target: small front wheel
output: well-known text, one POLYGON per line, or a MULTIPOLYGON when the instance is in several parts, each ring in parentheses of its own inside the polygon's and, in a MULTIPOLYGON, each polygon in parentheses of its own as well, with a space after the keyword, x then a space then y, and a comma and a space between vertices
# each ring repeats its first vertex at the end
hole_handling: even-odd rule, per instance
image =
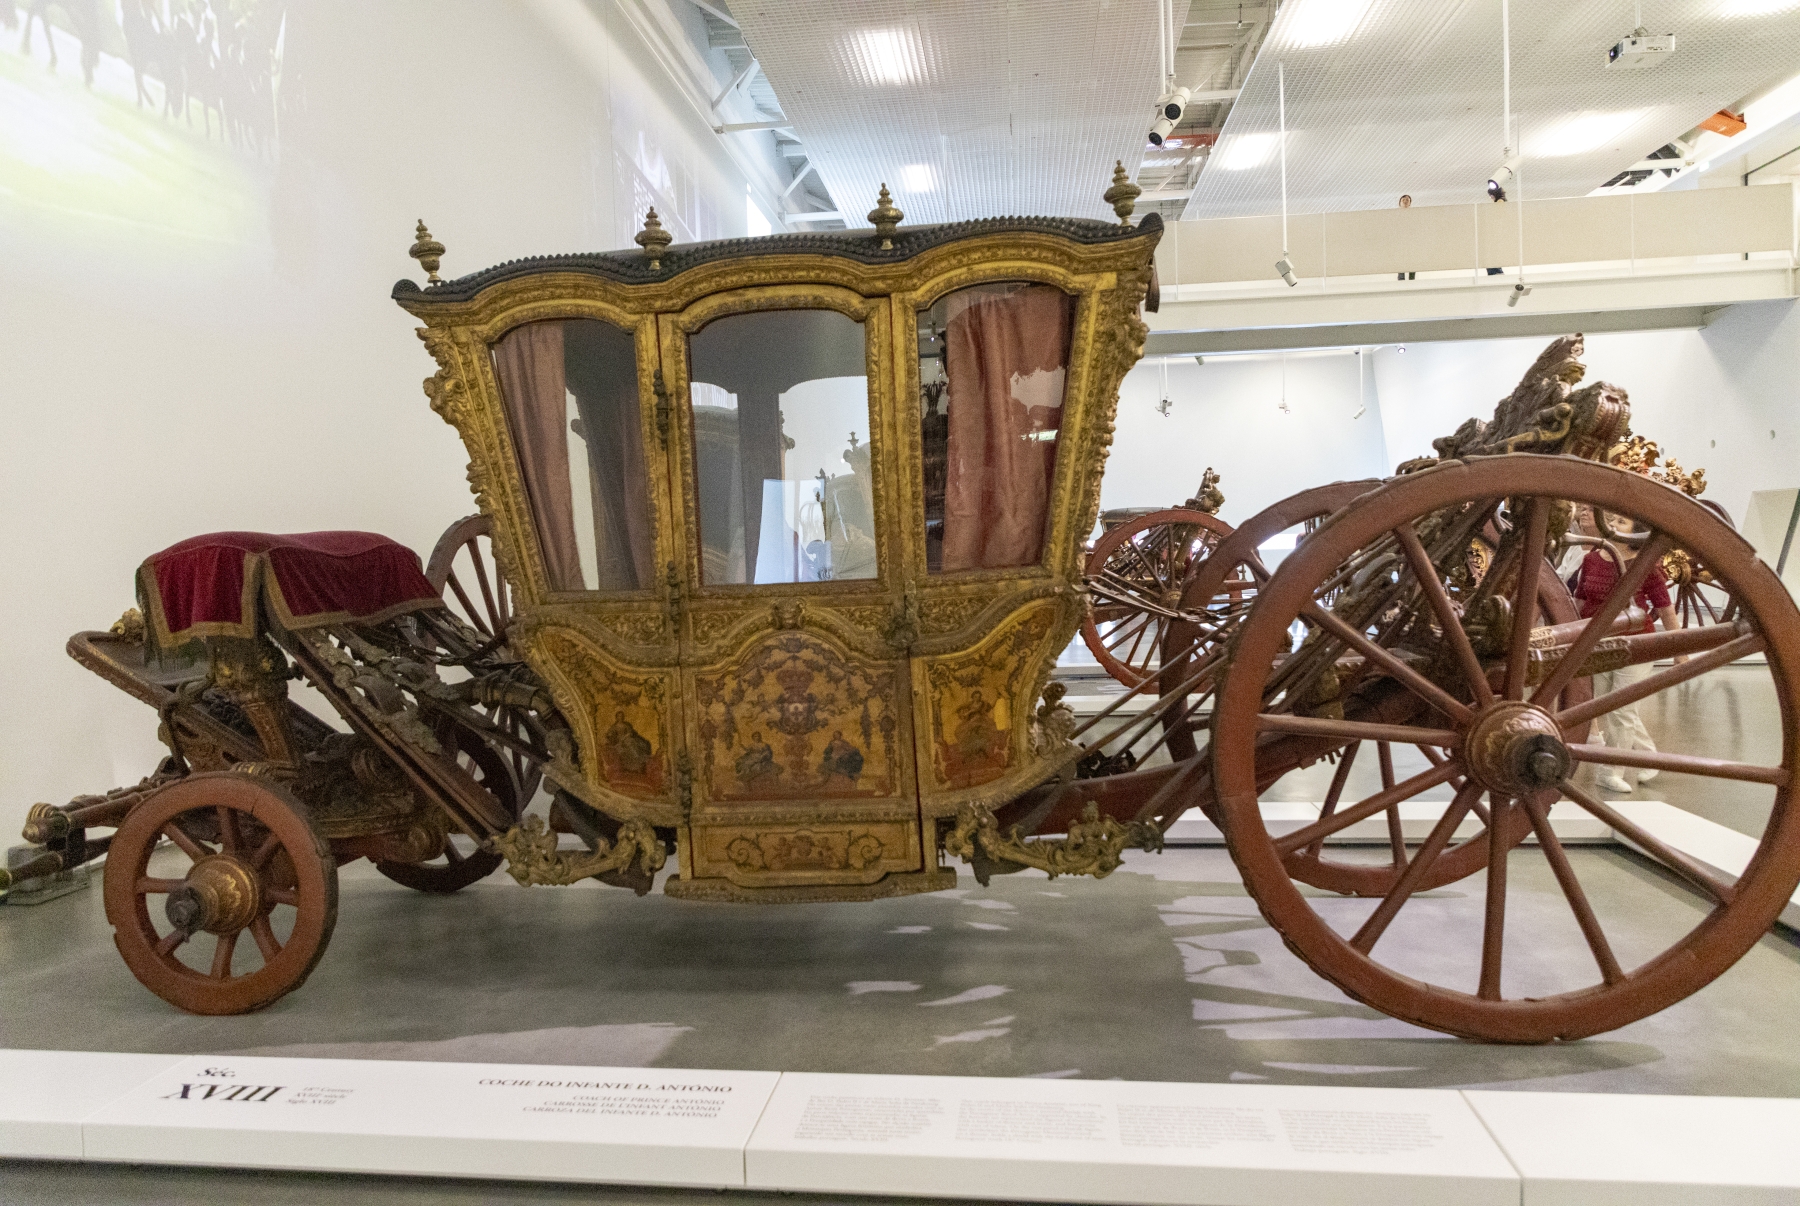
POLYGON ((323 954, 336 920, 337 868, 328 844, 313 828, 302 805, 278 783, 237 773, 196 774, 156 793, 128 814, 112 839, 104 872, 105 909, 120 953, 138 981, 165 1000, 191 1013, 228 1016, 261 1009, 301 985, 323 954), (164 837, 176 848, 169 853, 157 850, 164 837))

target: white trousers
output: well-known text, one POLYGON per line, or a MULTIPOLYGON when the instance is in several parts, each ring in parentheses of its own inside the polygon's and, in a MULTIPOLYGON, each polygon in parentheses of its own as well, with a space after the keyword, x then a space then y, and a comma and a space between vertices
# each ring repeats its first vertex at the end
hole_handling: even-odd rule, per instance
MULTIPOLYGON (((1653 751, 1657 749, 1638 713, 1637 705, 1633 704, 1605 714, 1599 718, 1600 734, 1604 744, 1616 749, 1627 750, 1635 749, 1653 751)), ((1656 668, 1653 664, 1638 664, 1594 676, 1595 696, 1603 695, 1640 681, 1654 673, 1656 668)))

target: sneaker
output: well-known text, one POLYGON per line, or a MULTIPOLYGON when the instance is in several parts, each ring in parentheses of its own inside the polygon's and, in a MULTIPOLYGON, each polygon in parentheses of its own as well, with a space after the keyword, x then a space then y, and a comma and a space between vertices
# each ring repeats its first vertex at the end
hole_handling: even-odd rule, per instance
POLYGON ((1597 785, 1602 789, 1610 792, 1629 793, 1633 791, 1633 786, 1617 770, 1608 770, 1598 774, 1596 778, 1597 785))
MULTIPOLYGON (((1659 769, 1653 768, 1643 768, 1636 771, 1636 782, 1641 785, 1653 779, 1660 773, 1659 769)), ((1655 752, 1653 747, 1646 752, 1655 752)))

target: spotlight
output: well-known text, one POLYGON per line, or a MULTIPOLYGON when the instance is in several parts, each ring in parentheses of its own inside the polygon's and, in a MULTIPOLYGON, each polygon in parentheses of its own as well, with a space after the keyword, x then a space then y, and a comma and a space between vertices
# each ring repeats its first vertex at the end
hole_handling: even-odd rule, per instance
POLYGON ((1194 359, 1196 366, 1203 366, 1205 362, 1203 355, 1195 355, 1194 359))
POLYGON ((1166 139, 1173 133, 1176 123, 1167 117, 1158 117, 1152 126, 1148 134, 1148 140, 1152 145, 1160 147, 1164 145, 1166 139))
POLYGON ((1360 419, 1366 412, 1366 406, 1359 406, 1358 408, 1351 417, 1353 420, 1360 419))
POLYGON ((1508 308, 1516 307, 1520 299, 1530 295, 1532 288, 1520 281, 1514 286, 1507 299, 1508 308))
POLYGON ((1405 345, 1397 345, 1397 352, 1404 354, 1406 350, 1405 345))
POLYGON ((1295 274, 1287 253, 1284 252, 1283 257, 1276 262, 1275 266, 1282 279, 1290 287, 1297 286, 1298 280, 1295 274))
POLYGON ((1507 187, 1514 181, 1521 157, 1515 155, 1509 158, 1490 175, 1486 185, 1487 194, 1495 201, 1505 200, 1507 187))

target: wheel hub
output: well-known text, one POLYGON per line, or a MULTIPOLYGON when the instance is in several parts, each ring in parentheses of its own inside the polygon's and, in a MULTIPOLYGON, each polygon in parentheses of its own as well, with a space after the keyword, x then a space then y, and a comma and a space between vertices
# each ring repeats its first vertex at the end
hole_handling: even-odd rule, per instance
POLYGON ((262 910, 259 876, 248 865, 229 855, 216 855, 201 860, 191 868, 181 886, 168 894, 165 906, 166 917, 175 928, 189 935, 201 931, 217 934, 234 933, 250 925, 262 910))
POLYGON ((1541 707, 1516 701, 1499 701, 1486 708, 1476 719, 1465 740, 1465 761, 1470 775, 1484 788, 1509 796, 1527 796, 1554 786, 1570 773, 1574 765, 1555 720, 1541 707))

